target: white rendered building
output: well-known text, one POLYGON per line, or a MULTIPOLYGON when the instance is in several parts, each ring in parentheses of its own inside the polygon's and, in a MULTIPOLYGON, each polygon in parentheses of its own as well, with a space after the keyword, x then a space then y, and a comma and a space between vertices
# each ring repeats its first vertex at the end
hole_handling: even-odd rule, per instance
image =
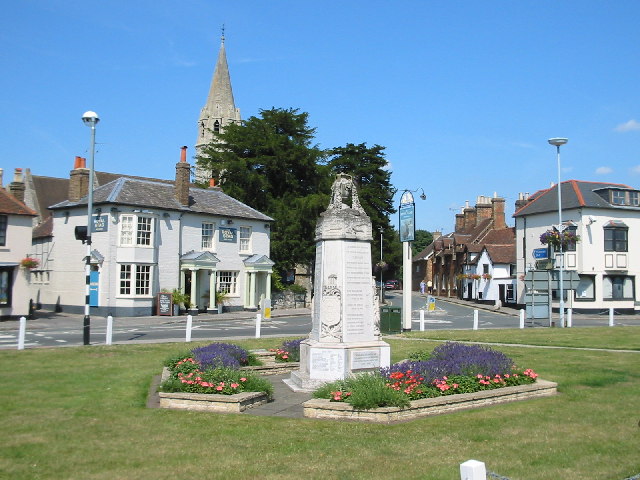
MULTIPOLYGON (((580 283, 576 290, 565 292, 565 306, 575 311, 598 312, 613 308, 618 312, 634 313, 639 310, 637 277, 640 273, 640 251, 635 248, 640 242, 640 191, 626 185, 570 180, 562 183, 562 223, 580 237, 579 241, 567 247, 563 254, 565 270, 571 270, 579 273, 580 283)), ((541 243, 540 236, 558 223, 558 206, 557 185, 518 200, 515 214, 517 247, 517 270, 519 276, 536 267, 536 259, 545 258, 545 249, 549 258, 554 260, 556 269, 561 260, 553 249, 541 243)), ((519 280, 518 289, 519 303, 524 303, 524 283, 519 280)), ((554 299, 559 299, 558 293, 554 291, 554 299)))
MULTIPOLYGON (((190 296, 192 310, 215 310, 215 291, 227 294, 226 307, 230 309, 256 309, 261 297, 270 298, 272 262, 269 258, 271 218, 228 196, 215 186, 207 189, 195 187, 189 183, 190 166, 186 161, 186 147, 183 147, 181 160, 176 166, 176 182, 122 176, 96 188, 94 192, 90 294, 91 313, 100 315, 129 316, 156 314, 157 293, 178 288, 190 296)), ((89 172, 83 168, 72 171, 69 192, 80 192, 81 198, 71 198, 52 206, 54 247, 50 253, 52 258, 49 284, 40 289, 39 302, 43 307, 81 313, 85 303, 85 266, 86 246, 76 239, 75 228, 87 225, 87 195, 72 184, 89 172)))

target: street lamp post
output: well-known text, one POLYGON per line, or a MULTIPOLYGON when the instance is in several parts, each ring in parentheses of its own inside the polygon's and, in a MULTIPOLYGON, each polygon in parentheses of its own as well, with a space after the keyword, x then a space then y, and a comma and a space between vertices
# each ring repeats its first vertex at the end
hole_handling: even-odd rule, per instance
POLYGON ((383 273, 383 234, 384 230, 382 226, 379 227, 380 237, 380 262, 379 266, 380 270, 380 295, 379 295, 381 304, 384 300, 384 296, 383 273))
MULTIPOLYGON (((411 268, 411 243, 415 238, 415 203, 412 193, 418 191, 417 190, 404 190, 400 198, 399 217, 400 240, 403 245, 403 280, 402 327, 403 331, 410 331, 412 327, 411 316, 411 277, 412 273, 411 268)), ((426 200, 426 196, 421 188, 422 192, 420 196, 421 200, 426 200)))
POLYGON ((562 205, 561 182, 561 171, 560 146, 564 145, 568 142, 568 138, 552 138, 547 141, 548 143, 556 147, 557 155, 557 162, 558 182, 557 186, 558 198, 558 222, 557 229, 560 235, 559 250, 559 277, 558 281, 559 299, 559 326, 564 328, 564 286, 563 282, 564 260, 562 238, 562 234, 565 228, 562 221, 562 205))
POLYGON ((83 325, 83 345, 90 345, 90 287, 91 265, 91 241, 92 221, 93 199, 94 169, 95 145, 95 136, 96 126, 100 119, 96 112, 88 111, 83 114, 82 119, 85 125, 89 126, 91 130, 90 167, 89 175, 87 213, 87 230, 86 237, 87 251, 85 259, 85 301, 83 325))

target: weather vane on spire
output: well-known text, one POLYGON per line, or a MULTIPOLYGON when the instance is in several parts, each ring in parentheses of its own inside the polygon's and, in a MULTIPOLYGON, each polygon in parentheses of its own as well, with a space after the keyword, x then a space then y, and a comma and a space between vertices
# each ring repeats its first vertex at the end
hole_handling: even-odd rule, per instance
POLYGON ((221 38, 222 43, 224 43, 225 39, 225 26, 223 23, 221 29, 222 33, 221 38))

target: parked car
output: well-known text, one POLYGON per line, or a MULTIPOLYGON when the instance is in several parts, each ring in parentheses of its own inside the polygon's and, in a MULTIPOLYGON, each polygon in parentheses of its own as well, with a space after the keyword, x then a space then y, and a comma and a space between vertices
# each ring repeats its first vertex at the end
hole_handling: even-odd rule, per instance
POLYGON ((385 283, 385 289, 390 290, 394 289, 393 290, 401 288, 400 287, 400 282, 397 280, 387 280, 385 283))

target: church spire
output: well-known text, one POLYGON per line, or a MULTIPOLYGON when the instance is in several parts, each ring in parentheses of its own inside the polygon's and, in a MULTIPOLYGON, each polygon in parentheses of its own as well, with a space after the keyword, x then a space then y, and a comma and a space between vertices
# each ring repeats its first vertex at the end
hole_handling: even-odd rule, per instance
MULTIPOLYGON (((240 111, 235 106, 228 67, 225 48, 225 42, 224 25, 222 26, 221 44, 208 96, 205 104, 201 111, 198 123, 198 134, 196 146, 197 151, 210 143, 214 140, 214 132, 222 132, 225 126, 231 123, 241 122, 240 111)), ((202 172, 196 171, 197 180, 208 181, 208 176, 202 172)))

